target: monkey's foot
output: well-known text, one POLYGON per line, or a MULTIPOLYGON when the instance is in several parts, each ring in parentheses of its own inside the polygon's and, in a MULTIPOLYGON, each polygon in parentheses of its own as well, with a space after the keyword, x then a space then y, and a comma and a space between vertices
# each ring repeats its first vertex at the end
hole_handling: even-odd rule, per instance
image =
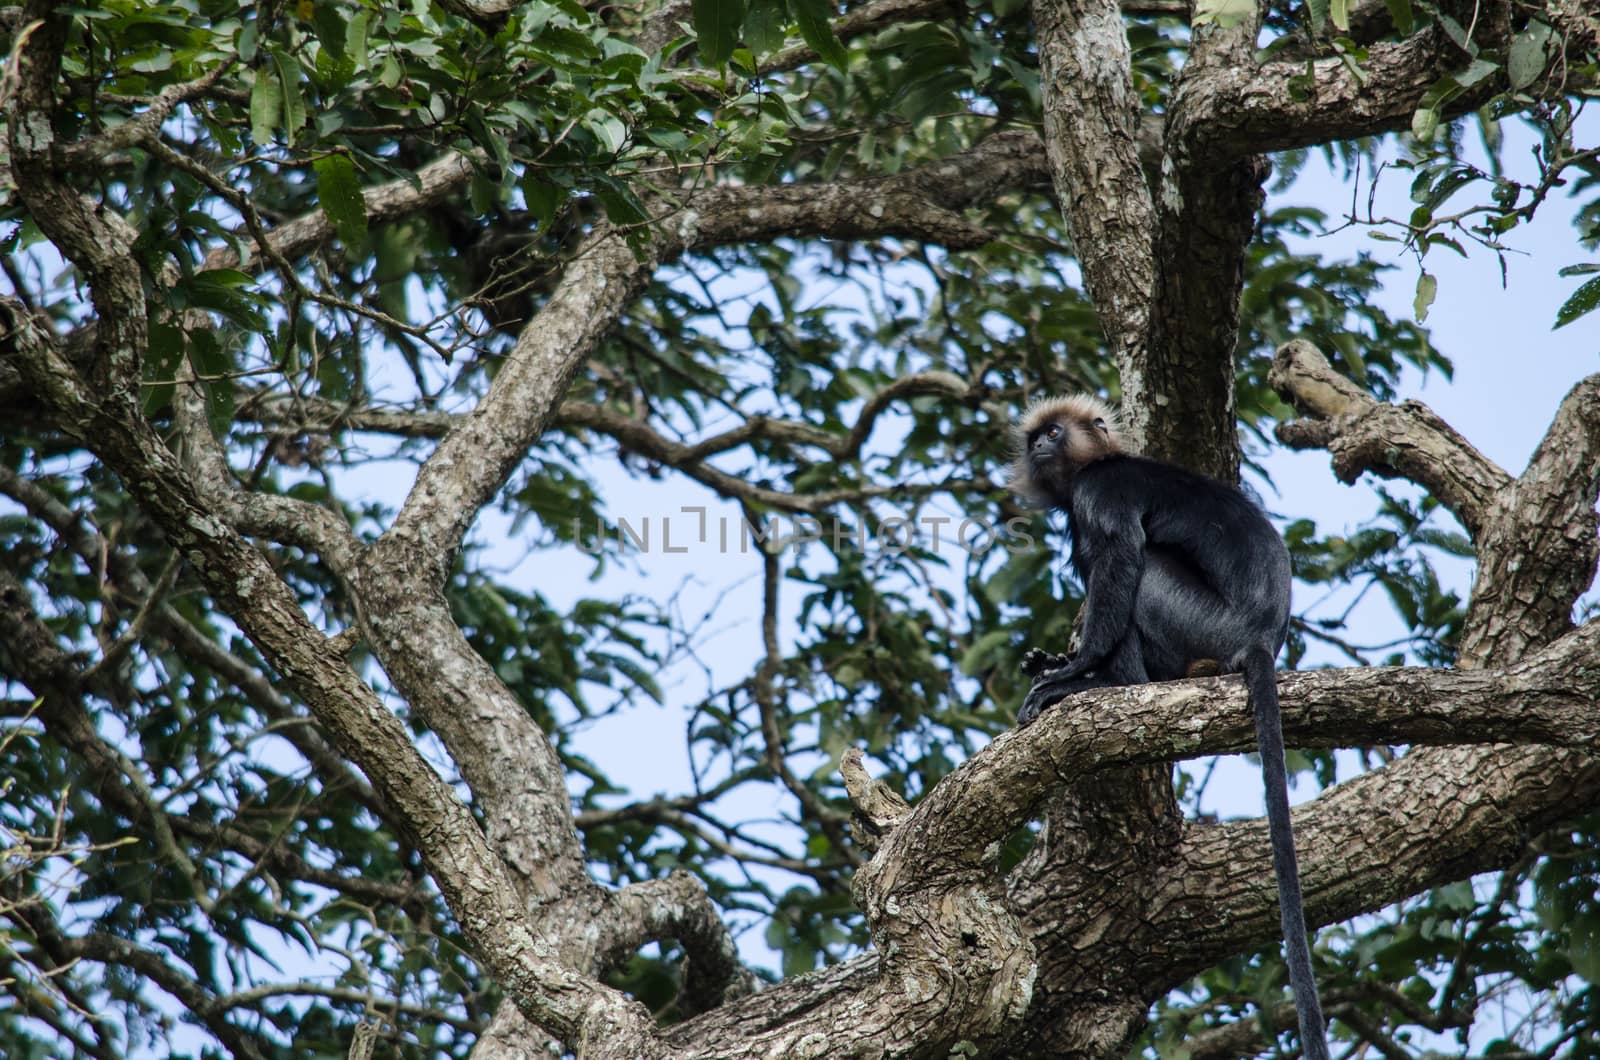
POLYGON ((1054 700, 1047 696, 1041 696, 1038 689, 1031 689, 1017 715, 1017 727, 1022 728, 1032 723, 1054 700))
POLYGON ((1067 665, 1053 668, 1035 677, 1018 715, 1018 727, 1026 726, 1032 722, 1049 707, 1071 695, 1092 689, 1102 688, 1112 683, 1097 675, 1085 676, 1080 668, 1081 662, 1069 660, 1067 665))
POLYGON ((1068 655, 1046 652, 1035 648, 1027 651, 1022 658, 1020 668, 1025 675, 1031 678, 1036 678, 1044 672, 1065 667, 1072 659, 1068 655))
POLYGON ((1036 677, 1017 716, 1017 727, 1025 727, 1038 718, 1044 711, 1064 696, 1062 675, 1063 671, 1058 667, 1036 677))

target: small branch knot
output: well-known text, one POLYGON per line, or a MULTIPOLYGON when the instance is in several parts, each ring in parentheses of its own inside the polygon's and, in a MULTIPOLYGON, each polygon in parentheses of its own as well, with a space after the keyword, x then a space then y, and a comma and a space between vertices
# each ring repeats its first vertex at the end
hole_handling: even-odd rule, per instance
POLYGON ((912 812, 909 803, 888 785, 871 777, 865 768, 863 752, 856 748, 850 748, 842 755, 839 768, 850 800, 854 808, 851 818, 851 833, 857 844, 870 856, 884 839, 912 812))

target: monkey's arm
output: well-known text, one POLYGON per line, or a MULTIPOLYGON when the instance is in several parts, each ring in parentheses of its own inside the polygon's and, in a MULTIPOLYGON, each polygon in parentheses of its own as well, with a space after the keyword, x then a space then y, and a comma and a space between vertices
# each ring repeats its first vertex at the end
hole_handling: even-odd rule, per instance
POLYGON ((1085 612, 1079 650, 1065 667, 1053 672, 1062 680, 1074 679, 1103 665, 1130 631, 1145 557, 1145 536, 1140 512, 1124 510, 1127 506, 1101 503, 1088 507, 1076 530, 1089 569, 1083 572, 1086 591, 1085 612))

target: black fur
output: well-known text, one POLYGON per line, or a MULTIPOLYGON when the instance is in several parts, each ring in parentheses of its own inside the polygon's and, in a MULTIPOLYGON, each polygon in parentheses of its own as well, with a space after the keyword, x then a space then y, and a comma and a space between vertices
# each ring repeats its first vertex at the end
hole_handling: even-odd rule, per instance
POLYGON ((1287 795, 1286 769, 1274 665, 1287 633, 1291 582, 1289 560, 1283 541, 1258 507, 1233 488, 1167 463, 1114 452, 1080 465, 1073 461, 1074 427, 1054 431, 1048 422, 1028 435, 1020 469, 1034 491, 1067 512, 1073 564, 1087 592, 1079 653, 1062 667, 1063 657, 1031 652, 1024 668, 1058 666, 1038 674, 1017 719, 1024 726, 1064 696, 1089 689, 1182 678, 1193 659, 1217 659, 1226 672, 1243 672, 1253 707, 1266 794, 1266 805, 1290 980, 1297 1006, 1303 1052, 1309 1060, 1328 1060, 1325 1025, 1312 971, 1287 795))

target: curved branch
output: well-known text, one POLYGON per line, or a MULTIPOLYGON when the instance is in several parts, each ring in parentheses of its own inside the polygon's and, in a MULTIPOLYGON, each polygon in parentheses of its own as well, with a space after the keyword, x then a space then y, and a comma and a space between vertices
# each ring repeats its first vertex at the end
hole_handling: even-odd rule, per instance
MULTIPOLYGON (((1213 678, 1100 690, 1065 699, 1028 728, 1004 733, 932 790, 895 835, 910 873, 931 872, 955 862, 974 863, 986 843, 1001 840, 1062 780, 1109 768, 1248 750, 1254 746, 1254 723, 1238 678, 1213 678)), ((1514 666, 1498 672, 1417 668, 1361 668, 1280 674, 1279 684, 1286 740, 1296 746, 1341 747, 1381 744, 1446 745, 1520 743, 1600 750, 1600 672, 1591 663, 1600 646, 1599 620, 1588 624, 1514 666)))
POLYGON ((242 533, 294 545, 321 555, 340 578, 349 578, 363 547, 343 517, 330 509, 293 498, 240 487, 221 443, 212 432, 193 367, 186 359, 179 365, 173 396, 174 419, 181 442, 180 454, 203 501, 242 533))
POLYGON ((616 893, 615 935, 602 960, 616 961, 624 958, 648 941, 678 941, 688 960, 678 1006, 685 1019, 756 991, 760 982, 740 960, 734 938, 713 902, 700 882, 686 872, 676 871, 666 878, 631 885, 616 893))
POLYGON ((152 98, 143 112, 97 136, 62 146, 59 155, 60 164, 67 166, 79 166, 92 163, 108 154, 129 148, 155 135, 179 105, 205 95, 235 65, 236 59, 231 57, 222 61, 198 78, 191 81, 169 85, 152 98))
POLYGON ((1508 474, 1480 453, 1458 433, 1420 402, 1408 401, 1397 407, 1376 401, 1338 373, 1311 343, 1296 339, 1279 348, 1269 375, 1269 383, 1299 410, 1313 418, 1279 425, 1278 439, 1295 449, 1326 448, 1333 457, 1335 474, 1348 485, 1366 470, 1386 478, 1403 477, 1422 485, 1456 515, 1466 529, 1476 537, 1483 531, 1495 496, 1512 481, 1508 474))

